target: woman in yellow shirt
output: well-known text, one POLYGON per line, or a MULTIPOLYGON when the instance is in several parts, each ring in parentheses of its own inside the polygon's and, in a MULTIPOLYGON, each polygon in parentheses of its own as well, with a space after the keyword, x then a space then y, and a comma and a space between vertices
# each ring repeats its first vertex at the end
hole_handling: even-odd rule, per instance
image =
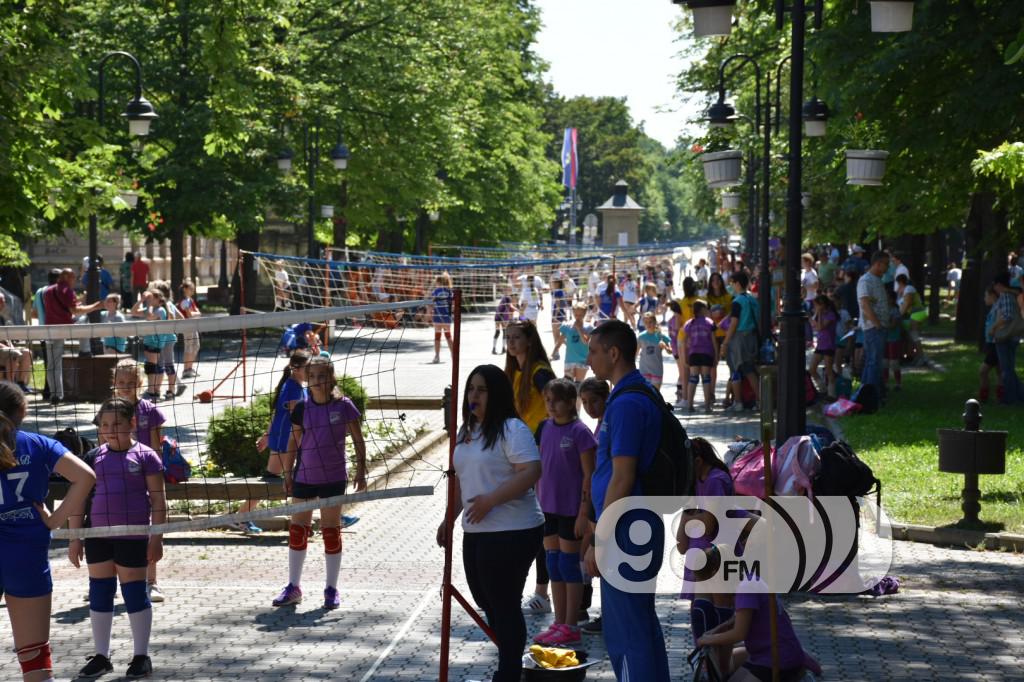
POLYGON ((676 407, 687 407, 685 384, 689 376, 688 360, 685 356, 685 333, 684 328, 687 322, 694 317, 693 304, 698 300, 696 280, 688 276, 683 281, 683 298, 677 300, 681 310, 677 339, 680 357, 680 376, 679 381, 684 390, 676 403, 676 407))
MULTIPOLYGON (((716 272, 711 275, 709 279, 709 287, 707 295, 707 302, 710 309, 719 304, 727 316, 731 308, 733 296, 728 290, 725 285, 724 279, 721 274, 716 272)), ((719 349, 726 335, 726 330, 717 327, 715 334, 719 349)), ((715 362, 712 368, 712 385, 714 386, 717 381, 717 365, 720 358, 716 357, 715 362)))

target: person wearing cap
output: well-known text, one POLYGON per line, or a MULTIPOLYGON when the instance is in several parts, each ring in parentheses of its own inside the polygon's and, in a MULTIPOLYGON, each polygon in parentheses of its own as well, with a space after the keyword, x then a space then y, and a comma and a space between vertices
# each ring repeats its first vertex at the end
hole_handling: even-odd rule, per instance
POLYGON ((843 264, 843 269, 850 273, 854 273, 856 279, 865 273, 869 267, 868 261, 864 258, 865 250, 860 245, 854 245, 851 249, 851 254, 843 264))
POLYGON ((993 286, 998 296, 995 305, 997 310, 996 320, 990 332, 995 340, 995 347, 1004 390, 1003 405, 1024 401, 1024 397, 1016 371, 1016 353, 1020 340, 1020 336, 1012 336, 999 340, 998 331, 1021 316, 1017 298, 1021 291, 1010 286, 1010 276, 1008 272, 1001 272, 994 277, 993 286))
POLYGON ((880 397, 883 391, 882 376, 882 363, 884 358, 886 330, 890 317, 888 297, 881 278, 888 271, 890 256, 885 250, 873 253, 870 269, 857 282, 856 293, 859 304, 859 326, 863 333, 864 364, 861 375, 861 385, 874 384, 880 397))
MULTIPOLYGON (((104 260, 102 255, 97 255, 97 268, 99 272, 99 301, 104 301, 107 297, 113 285, 113 278, 109 271, 104 268, 104 260)), ((80 276, 80 286, 82 290, 88 291, 89 256, 83 258, 81 275, 80 276)))

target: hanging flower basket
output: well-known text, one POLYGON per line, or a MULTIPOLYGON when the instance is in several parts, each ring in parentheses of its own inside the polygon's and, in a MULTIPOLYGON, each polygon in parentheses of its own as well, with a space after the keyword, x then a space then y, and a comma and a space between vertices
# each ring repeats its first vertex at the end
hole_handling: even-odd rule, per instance
POLYGON ((870 4, 871 14, 871 32, 889 33, 900 32, 907 32, 912 30, 914 4, 913 0, 872 0, 870 4))
POLYGON ((739 193, 731 192, 726 192, 721 195, 721 202, 722 208, 727 210, 740 208, 741 195, 739 193))
POLYGON ((130 209, 133 209, 137 207, 139 197, 138 193, 132 190, 119 190, 118 193, 119 198, 125 202, 130 209))
POLYGON ((694 37, 727 36, 731 34, 733 8, 736 4, 735 0, 688 0, 687 5, 693 11, 694 37))
POLYGON ((701 155, 706 180, 710 188, 719 188, 740 185, 742 152, 738 150, 725 150, 727 151, 705 153, 701 155))
POLYGON ((847 178, 847 184, 871 186, 880 186, 886 170, 886 161, 890 152, 879 150, 846 150, 847 178))

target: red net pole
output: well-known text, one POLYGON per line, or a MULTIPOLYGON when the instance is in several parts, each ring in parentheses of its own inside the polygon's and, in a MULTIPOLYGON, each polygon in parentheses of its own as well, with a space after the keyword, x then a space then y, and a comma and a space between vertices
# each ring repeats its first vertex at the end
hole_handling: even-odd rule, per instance
POLYGON ((457 439, 458 409, 459 363, 461 340, 461 308, 462 294, 461 289, 455 289, 453 299, 453 325, 454 331, 452 351, 452 371, 448 430, 449 436, 449 452, 447 478, 447 502, 445 518, 446 534, 442 594, 442 610, 439 682, 447 682, 448 676, 451 628, 451 602, 454 589, 451 580, 453 557, 454 513, 455 482, 454 475, 454 451, 457 439))
MULTIPOLYGON (((245 281, 244 263, 243 252, 239 249, 236 264, 239 280, 240 312, 242 315, 246 314, 245 281)), ((247 384, 247 368, 246 364, 247 350, 247 337, 246 330, 243 326, 242 333, 241 346, 242 360, 243 403, 247 399, 248 395, 247 384)))

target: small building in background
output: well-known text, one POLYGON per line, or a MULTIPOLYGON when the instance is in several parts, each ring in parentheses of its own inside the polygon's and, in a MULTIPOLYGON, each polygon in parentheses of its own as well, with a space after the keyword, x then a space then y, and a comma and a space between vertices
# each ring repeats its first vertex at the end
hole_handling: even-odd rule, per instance
POLYGON ((612 196, 603 204, 597 208, 602 218, 602 243, 606 246, 632 246, 639 243, 639 224, 643 213, 646 209, 640 205, 628 195, 628 183, 624 180, 619 180, 614 186, 612 196))

